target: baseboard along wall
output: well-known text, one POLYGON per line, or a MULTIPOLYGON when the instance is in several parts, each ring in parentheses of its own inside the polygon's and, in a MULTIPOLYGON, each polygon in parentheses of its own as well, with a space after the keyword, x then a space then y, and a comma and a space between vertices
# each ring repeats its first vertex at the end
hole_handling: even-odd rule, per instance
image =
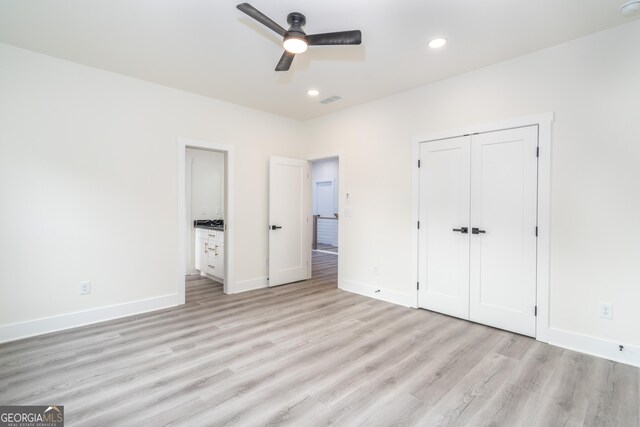
POLYGON ((11 341, 73 328, 134 315, 145 313, 180 305, 181 301, 177 293, 168 295, 87 310, 10 324, 0 326, 0 343, 11 341))

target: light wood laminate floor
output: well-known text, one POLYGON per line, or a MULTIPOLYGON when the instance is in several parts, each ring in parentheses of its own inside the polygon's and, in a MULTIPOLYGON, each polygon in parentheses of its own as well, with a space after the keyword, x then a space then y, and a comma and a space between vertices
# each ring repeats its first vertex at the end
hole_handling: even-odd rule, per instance
POLYGON ((105 426, 208 425, 260 425, 283 424, 306 426, 334 424, 340 426, 438 425, 501 426, 639 426, 639 376, 636 368, 542 344, 525 337, 422 310, 408 309, 336 289, 336 255, 314 254, 314 280, 234 295, 224 295, 220 284, 196 276, 188 279, 186 305, 179 307, 0 345, 0 404, 64 404, 67 425, 105 426))

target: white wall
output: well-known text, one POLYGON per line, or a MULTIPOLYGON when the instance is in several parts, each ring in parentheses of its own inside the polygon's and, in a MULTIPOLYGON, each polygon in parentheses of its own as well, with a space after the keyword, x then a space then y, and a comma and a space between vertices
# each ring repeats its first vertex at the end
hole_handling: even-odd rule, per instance
POLYGON ((178 259, 177 137, 187 137, 236 145, 236 215, 235 219, 236 235, 236 281, 266 278, 267 234, 267 175, 269 155, 302 157, 300 123, 291 120, 80 65, 0 44, 0 329, 9 324, 176 294, 179 269, 183 262, 178 259), (79 296, 79 283, 89 279, 94 286, 91 295, 79 296))
POLYGON ((640 346, 640 228, 637 224, 640 213, 640 83, 640 20, 535 53, 317 119, 306 123, 306 156, 339 150, 345 153, 343 183, 351 198, 351 217, 342 216, 341 231, 347 244, 342 250, 345 281, 380 287, 391 292, 415 296, 415 275, 409 268, 411 235, 416 230, 411 221, 411 137, 512 118, 554 111, 556 115, 552 145, 551 280, 551 328, 631 345, 640 346), (598 318, 598 305, 600 301, 614 303, 614 319, 609 321, 598 318), (372 272, 375 264, 379 264, 379 275, 372 272))
MULTIPOLYGON (((338 192, 339 186, 339 167, 338 158, 327 158, 329 159, 313 160, 311 169, 312 175, 312 189, 313 215, 319 214, 316 204, 318 200, 317 189, 317 183, 321 182, 325 183, 331 181, 333 185, 334 192, 333 201, 334 210, 328 215, 333 218, 333 213, 337 213, 339 205, 339 196, 338 192)), ((318 222, 318 242, 323 243, 330 244, 334 246, 338 246, 338 235, 337 237, 338 226, 337 221, 320 219, 318 222)))

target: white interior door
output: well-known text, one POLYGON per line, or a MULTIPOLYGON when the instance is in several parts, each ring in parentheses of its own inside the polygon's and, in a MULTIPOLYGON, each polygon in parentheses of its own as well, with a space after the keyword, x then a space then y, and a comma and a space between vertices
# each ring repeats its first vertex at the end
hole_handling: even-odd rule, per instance
POLYGON ((420 222, 419 237, 419 279, 418 306, 465 319, 469 319, 469 233, 464 231, 469 227, 470 175, 470 136, 424 143, 420 145, 420 195, 419 218, 420 222))
POLYGON ((307 161, 280 157, 270 157, 269 203, 269 287, 304 280, 310 277, 310 268, 309 264, 310 244, 308 240, 309 195, 309 166, 307 161))
POLYGON ((471 232, 470 305, 470 320, 535 337, 536 274, 537 174, 537 126, 528 127, 474 135, 471 144, 471 227, 477 229, 471 232))

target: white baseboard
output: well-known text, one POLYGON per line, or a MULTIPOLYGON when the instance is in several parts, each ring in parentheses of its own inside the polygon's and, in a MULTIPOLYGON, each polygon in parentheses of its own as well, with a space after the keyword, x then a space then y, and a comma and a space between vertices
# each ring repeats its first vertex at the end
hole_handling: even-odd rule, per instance
POLYGON ((640 347, 612 341, 559 329, 551 328, 549 331, 549 344, 614 361, 638 367, 640 367, 640 347), (620 344, 624 346, 621 352, 619 348, 620 344))
POLYGON ((233 291, 230 293, 237 293, 249 291, 268 287, 268 282, 266 277, 257 278, 240 281, 235 282, 233 291))
POLYGON ((343 279, 340 283, 340 289, 384 301, 407 307, 412 307, 415 303, 415 296, 369 285, 349 280, 343 279))
POLYGON ((103 307, 43 318, 0 326, 0 343, 68 329, 105 321, 167 308, 179 305, 181 302, 177 293, 163 296, 103 307))

